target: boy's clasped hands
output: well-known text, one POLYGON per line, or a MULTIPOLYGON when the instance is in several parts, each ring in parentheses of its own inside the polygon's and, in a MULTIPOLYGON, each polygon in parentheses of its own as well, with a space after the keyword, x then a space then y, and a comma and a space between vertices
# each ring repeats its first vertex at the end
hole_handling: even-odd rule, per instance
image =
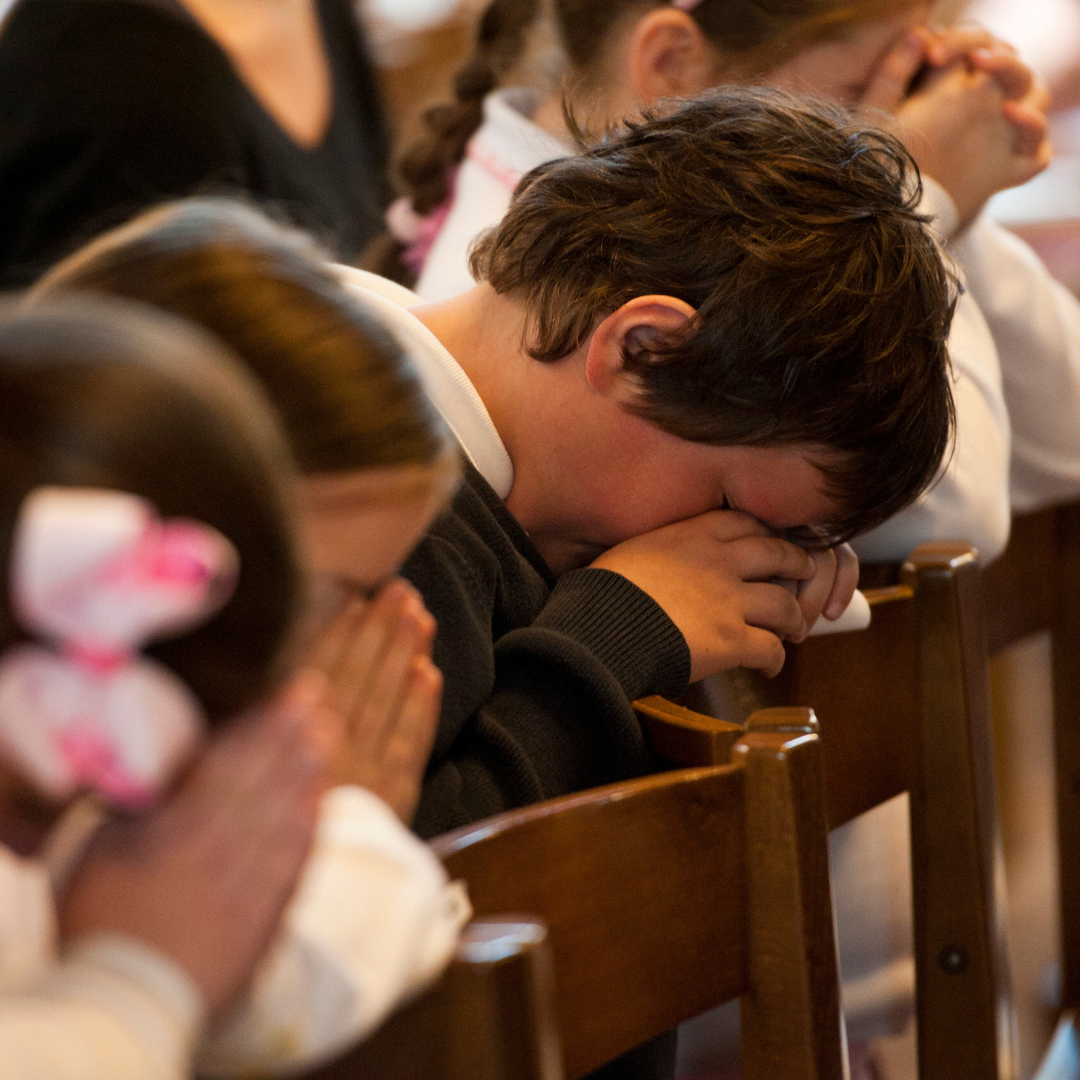
POLYGON ((858 559, 848 545, 812 552, 776 536, 773 530, 745 512, 719 509, 629 540, 600 555, 591 565, 619 573, 654 598, 684 635, 691 656, 691 682, 736 666, 760 669, 772 677, 781 670, 785 658, 784 641, 801 642, 821 615, 836 620, 847 608, 858 582, 858 559))

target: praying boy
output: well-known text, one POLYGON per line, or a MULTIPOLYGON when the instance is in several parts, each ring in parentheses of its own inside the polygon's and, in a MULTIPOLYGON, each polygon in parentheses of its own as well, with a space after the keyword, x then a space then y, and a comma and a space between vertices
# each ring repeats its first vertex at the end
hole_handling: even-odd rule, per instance
POLYGON ((457 435, 469 463, 465 485, 405 567, 440 626, 434 656, 446 679, 442 718, 415 827, 428 836, 505 809, 644 773, 653 765, 630 702, 647 694, 678 695, 690 681, 739 665, 778 672, 786 641, 800 641, 820 614, 837 618, 853 594, 858 564, 845 542, 909 506, 937 477, 949 447, 953 410, 946 344, 956 293, 917 204, 917 169, 899 143, 830 107, 766 90, 726 89, 626 127, 586 154, 544 164, 522 179, 507 217, 472 253, 476 289, 448 301, 405 310, 416 298, 380 278, 344 271, 362 305, 399 335, 423 371, 429 394, 457 435))

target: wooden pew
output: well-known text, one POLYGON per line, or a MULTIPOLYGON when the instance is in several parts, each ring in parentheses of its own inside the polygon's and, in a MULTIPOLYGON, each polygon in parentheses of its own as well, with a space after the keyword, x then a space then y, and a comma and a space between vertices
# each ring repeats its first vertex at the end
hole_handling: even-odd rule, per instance
POLYGON ((551 985, 551 961, 546 929, 541 921, 519 915, 474 920, 465 928, 454 959, 435 987, 397 1011, 370 1039, 335 1062, 308 1075, 311 1080, 563 1080, 551 985))
POLYGON ((839 1080, 844 1073, 835 942, 827 866, 827 845, 816 722, 809 710, 781 709, 756 714, 732 750, 732 764, 660 774, 516 810, 436 839, 432 844, 454 876, 466 880, 477 913, 522 909, 540 914, 548 925, 554 962, 556 1007, 567 1078, 574 1080, 716 1004, 743 995, 744 1076, 749 1080, 839 1080))
POLYGON ((984 572, 989 652, 993 654, 1035 632, 1050 631, 1052 652, 1057 813, 1064 1007, 1075 1009, 1080 1005, 1080 503, 1015 517, 1007 552, 984 572))
POLYGON ((750 708, 799 702, 813 707, 821 725, 825 807, 831 829, 907 790, 910 794, 920 1076, 925 1080, 1007 1080, 1018 1069, 1003 922, 1004 888, 994 783, 980 575, 975 553, 967 545, 939 544, 920 547, 903 567, 898 584, 867 590, 874 618, 868 631, 812 639, 790 649, 784 672, 773 682, 745 672, 698 690, 689 717, 685 708, 668 710, 660 698, 638 704, 655 744, 682 766, 703 754, 722 759, 724 742, 738 736, 732 725, 750 708), (705 710, 730 721, 709 721, 705 710))
POLYGON ((987 612, 987 642, 991 655, 1034 633, 1049 632, 1051 638, 1060 916, 1062 943, 1062 1003, 1065 1010, 1036 1080, 1080 1080, 1080 1039, 1076 1027, 1076 1011, 1080 1004, 1080 502, 1014 517, 1007 551, 983 573, 983 583, 987 612))
MULTIPOLYGON (((512 812, 434 842, 453 873, 466 879, 480 915, 515 909, 539 913, 552 923, 559 1023, 570 1080, 647 1038, 740 992, 743 998, 745 1076, 838 1076, 836 973, 832 922, 821 911, 821 880, 827 861, 821 842, 806 834, 807 813, 794 810, 793 748, 771 747, 772 789, 747 788, 747 805, 779 807, 775 815, 745 815, 744 829, 771 827, 756 838, 708 820, 708 800, 692 785, 730 783, 732 753, 746 764, 754 760, 746 740, 766 734, 658 699, 635 703, 656 749, 678 765, 704 764, 709 769, 671 773, 512 812), (716 867, 739 865, 739 849, 748 878, 741 905, 716 867), (656 917, 673 896, 681 902, 679 924, 694 931, 680 941, 664 938, 676 925, 656 917), (793 889, 792 870, 817 882, 817 899, 801 912, 793 889), (686 856, 658 889, 654 869, 675 852, 686 856), (621 902, 606 889, 581 890, 582 879, 619 883, 621 902), (730 961, 750 955, 748 979, 740 984, 730 961), (798 1016, 799 1038, 775 1026, 783 1015, 798 1016), (609 833, 596 827, 607 807, 617 807, 609 833), (755 919, 759 946, 774 942, 772 953, 753 950, 755 919), (742 951, 723 935, 743 935, 742 951), (719 910, 728 923, 708 929, 719 910), (579 900, 602 897, 599 909, 579 900), (667 813, 657 809, 678 791, 667 813)), ((1010 1078, 1016 1071, 1007 974, 998 908, 1001 891, 978 568, 973 552, 960 544, 921 547, 903 569, 900 583, 868 591, 875 619, 869 632, 814 639, 791 649, 783 676, 771 682, 744 673, 704 703, 742 717, 750 707, 812 701, 821 714, 823 786, 818 813, 831 829, 904 791, 911 792, 920 1076, 925 1080, 1010 1078)), ((320 1074, 320 1080, 392 1076, 385 1053, 417 1039, 399 1017, 375 1040, 384 1064, 371 1070, 372 1044, 353 1053, 343 1070, 320 1074)), ((792 714, 781 710, 756 721, 777 728, 792 714)), ((430 1069, 401 1075, 455 1076, 430 1069)), ((817 775, 803 764, 794 776, 817 775)))

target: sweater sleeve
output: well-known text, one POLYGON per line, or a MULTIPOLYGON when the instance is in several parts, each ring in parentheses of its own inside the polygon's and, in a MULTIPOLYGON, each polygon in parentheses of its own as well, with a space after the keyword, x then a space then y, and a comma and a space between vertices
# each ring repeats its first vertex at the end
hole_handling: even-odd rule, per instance
POLYGON ((183 1080, 189 1075, 191 1047, 202 1022, 202 1003, 194 986, 183 972, 154 950, 126 937, 99 935, 75 944, 59 964, 52 964, 30 983, 0 996, 0 1080, 183 1080))
POLYGON ((686 688, 690 670, 689 651, 679 630, 654 600, 623 577, 607 570, 583 569, 562 576, 551 591, 534 598, 526 618, 505 622, 492 614, 494 591, 507 588, 505 581, 490 585, 498 571, 485 566, 492 553, 478 545, 472 550, 430 537, 409 562, 407 571, 441 626, 434 657, 446 680, 442 721, 414 829, 422 836, 430 836, 510 808, 638 775, 654 766, 631 701, 651 693, 676 695, 686 688))
POLYGON ((245 165, 237 118, 238 95, 226 61, 194 26, 150 5, 111 0, 73 3, 62 0, 24 0, 12 11, 0 44, 0 200, 6 209, 0 227, 0 284, 25 286, 57 259, 97 233, 160 201, 199 192, 243 186, 245 165))

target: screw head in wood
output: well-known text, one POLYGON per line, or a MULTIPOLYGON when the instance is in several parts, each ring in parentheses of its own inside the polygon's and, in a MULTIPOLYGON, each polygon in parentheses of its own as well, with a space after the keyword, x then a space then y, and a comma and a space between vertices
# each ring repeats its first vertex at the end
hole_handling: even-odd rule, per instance
POLYGON ((952 975, 959 974, 965 971, 969 965, 969 955, 963 947, 950 945, 945 947, 939 954, 938 963, 941 969, 946 973, 952 975))

